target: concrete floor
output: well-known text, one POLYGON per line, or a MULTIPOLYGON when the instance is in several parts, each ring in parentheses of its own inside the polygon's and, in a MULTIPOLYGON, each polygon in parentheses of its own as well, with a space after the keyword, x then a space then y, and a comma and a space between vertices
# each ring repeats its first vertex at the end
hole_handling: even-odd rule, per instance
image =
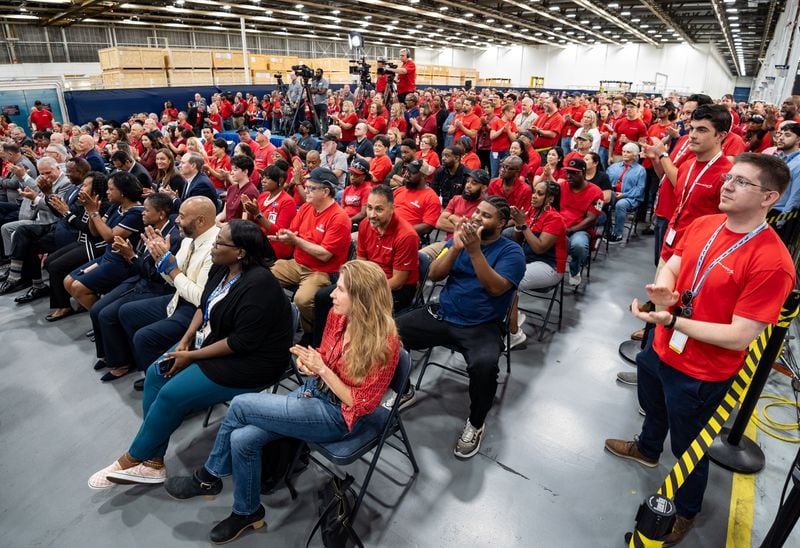
MULTIPOLYGON (((652 238, 642 238, 625 247, 612 247, 610 257, 595 263, 586 291, 566 296, 563 331, 538 343, 531 337, 526 349, 514 352, 511 377, 502 374, 498 400, 490 415, 481 452, 468 462, 455 459, 451 451, 465 420, 468 406, 464 379, 432 367, 426 375, 417 405, 404 412, 405 422, 422 471, 413 479, 408 461, 388 448, 369 491, 381 499, 367 498, 356 528, 368 546, 535 546, 548 547, 623 546, 623 533, 631 528, 640 501, 657 488, 675 460, 665 454, 658 469, 649 469, 613 457, 602 450, 605 437, 630 437, 640 430, 635 388, 615 383, 616 371, 631 369, 617 354, 617 345, 639 326, 626 310, 633 296, 644 296, 643 285, 652 278, 652 238)), ((93 345, 83 336, 90 323, 86 313, 51 325, 44 321, 46 299, 32 306, 15 306, 12 296, 0 297, 0 331, 3 335, 0 379, 0 546, 8 548, 40 546, 75 547, 206 546, 209 528, 230 513, 231 493, 229 484, 216 500, 173 501, 161 487, 120 487, 94 492, 85 485, 89 476, 125 451, 141 420, 140 394, 132 390, 134 375, 105 386, 93 370, 93 345)), ((303 546, 316 512, 315 487, 325 476, 313 466, 298 479, 299 499, 293 502, 285 490, 265 499, 268 527, 237 540, 236 546, 303 546)), ((767 455, 767 468, 757 476, 752 546, 758 546, 774 517, 783 481, 797 448, 760 434, 758 440, 767 455)), ((710 485, 698 524, 683 546, 725 547, 733 476, 712 464, 710 485)), ((220 407, 208 429, 202 429, 202 415, 188 417, 174 437, 166 458, 169 475, 181 474, 205 460, 223 411, 220 407)), ((774 374, 766 392, 792 397, 787 379, 774 374)), ((800 532, 795 532, 787 545, 800 546, 800 532)), ((351 472, 360 479, 366 466, 357 464, 351 472)), ((529 316, 528 335, 532 335, 534 318, 529 316)))

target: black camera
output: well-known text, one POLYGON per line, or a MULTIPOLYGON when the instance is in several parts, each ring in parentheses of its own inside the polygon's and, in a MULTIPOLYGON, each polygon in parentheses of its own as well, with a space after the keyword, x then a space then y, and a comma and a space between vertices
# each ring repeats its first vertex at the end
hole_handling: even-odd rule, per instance
POLYGON ((273 77, 278 80, 282 80, 282 74, 280 73, 276 73, 272 75, 274 76, 273 77))
MULTIPOLYGON (((383 66, 379 66, 377 69, 377 73, 378 75, 382 75, 386 73, 386 72, 385 68, 388 67, 392 69, 397 69, 399 65, 392 63, 383 63, 383 66)), ((392 74, 394 73, 389 73, 392 74)))
POLYGON ((296 65, 291 67, 291 68, 297 76, 302 78, 306 80, 313 78, 315 72, 311 68, 304 64, 296 65))

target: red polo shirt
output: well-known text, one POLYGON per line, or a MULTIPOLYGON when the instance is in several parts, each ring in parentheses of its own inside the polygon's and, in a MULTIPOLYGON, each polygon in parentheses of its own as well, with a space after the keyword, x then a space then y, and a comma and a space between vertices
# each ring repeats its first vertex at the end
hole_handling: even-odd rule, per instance
MULTIPOLYGON (((586 216, 587 212, 591 212, 598 216, 602 213, 603 201, 603 194, 601 189, 593 183, 588 183, 586 187, 580 191, 574 192, 566 181, 562 181, 558 183, 561 191, 560 213, 564 221, 567 228, 574 226, 581 222, 586 216)), ((590 228, 587 232, 594 233, 594 229, 590 228)))
POLYGON ((414 92, 416 88, 415 84, 416 78, 416 65, 412 59, 408 59, 402 66, 406 71, 406 74, 397 74, 397 92, 398 94, 414 92))
POLYGON ((422 224, 423 223, 435 226, 441 211, 441 203, 434 190, 427 186, 421 189, 410 189, 404 186, 399 188, 395 191, 394 198, 395 210, 398 216, 412 225, 422 224))
MULTIPOLYGON (((459 120, 464 127, 470 130, 480 130, 482 124, 478 115, 474 112, 468 115, 460 114, 455 116, 453 123, 455 128, 455 122, 459 120)), ((454 134, 454 142, 457 143, 460 138, 466 134, 460 129, 456 127, 454 134)), ((477 137, 473 139, 473 147, 474 147, 477 137)))
POLYGON ((347 261, 348 253, 351 241, 351 224, 350 219, 337 203, 333 202, 319 214, 311 203, 306 203, 299 209, 290 226, 290 230, 295 232, 303 239, 323 247, 334 255, 326 262, 321 261, 298 247, 294 248, 294 258, 297 263, 318 272, 333 273, 338 271, 342 264, 347 261))
MULTIPOLYGON (((511 142, 505 129, 497 138, 491 141, 491 152, 505 152, 509 150, 511 142)), ((508 125, 513 133, 517 133, 517 127, 514 122, 505 120, 500 117, 495 117, 489 125, 491 131, 496 131, 508 125)))
POLYGON ((351 218, 361 212, 362 208, 366 205, 368 196, 373 186, 369 182, 365 181, 361 185, 357 187, 351 184, 346 187, 343 191, 341 203, 346 214, 351 218))
POLYGON ((506 193, 502 180, 498 177, 490 181, 487 191, 487 195, 491 196, 495 195, 503 197, 508 201, 509 205, 514 206, 523 211, 527 214, 530 210, 531 206, 532 189, 520 176, 516 181, 509 191, 506 193))
POLYGON ((405 285, 417 284, 419 277, 419 238, 412 225, 395 214, 383 234, 379 233, 366 218, 361 221, 358 230, 357 257, 371 261, 379 265, 386 275, 387 279, 392 277, 394 270, 410 272, 405 285))
POLYGON ((555 137, 549 138, 540 135, 536 135, 534 143, 535 149, 550 149, 558 143, 564 124, 563 118, 560 113, 556 112, 550 115, 544 114, 541 115, 534 121, 533 126, 545 131, 555 131, 555 137))
POLYGON ((639 118, 631 120, 626 117, 621 119, 614 125, 614 132, 617 136, 613 153, 613 155, 621 155, 623 144, 620 137, 625 134, 629 142, 636 142, 641 138, 647 136, 647 128, 644 122, 639 118))
MULTIPOLYGON (((298 212, 293 198, 289 194, 282 190, 273 202, 268 203, 269 195, 268 191, 260 194, 257 201, 259 210, 271 223, 269 229, 265 229, 259 224, 262 231, 267 236, 276 234, 282 228, 286 229, 290 228, 292 221, 298 212)), ((270 241, 270 243, 278 259, 284 259, 291 258, 294 247, 277 241, 270 241)))
POLYGON ((30 122, 35 125, 37 131, 44 131, 52 128, 53 113, 43 107, 40 111, 34 108, 30 114, 30 122))

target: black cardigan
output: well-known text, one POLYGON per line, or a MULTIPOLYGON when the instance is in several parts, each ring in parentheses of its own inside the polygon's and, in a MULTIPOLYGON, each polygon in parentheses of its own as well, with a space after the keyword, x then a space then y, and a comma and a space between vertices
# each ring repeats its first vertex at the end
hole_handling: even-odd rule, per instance
MULTIPOLYGON (((237 388, 258 388, 278 382, 290 362, 289 349, 293 341, 290 303, 278 282, 269 270, 257 265, 245 271, 223 299, 212 308, 210 320, 211 332, 204 342, 203 347, 226 338, 233 354, 221 357, 198 360, 199 367, 209 379, 223 386, 237 388)), ((202 313, 211 293, 228 274, 228 268, 213 266, 202 295, 200 309, 202 313)))

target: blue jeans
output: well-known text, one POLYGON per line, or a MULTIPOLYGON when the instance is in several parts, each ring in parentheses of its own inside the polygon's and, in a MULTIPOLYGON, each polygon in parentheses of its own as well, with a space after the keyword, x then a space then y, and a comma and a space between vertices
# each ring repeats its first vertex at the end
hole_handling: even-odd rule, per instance
POLYGON ((599 147, 598 154, 600 157, 603 168, 604 169, 608 168, 609 150, 607 147, 599 147))
POLYGON ((143 422, 129 449, 129 453, 134 459, 145 460, 164 456, 171 435, 181 424, 184 417, 189 414, 232 399, 237 395, 256 390, 252 388, 232 388, 216 384, 206 377, 197 363, 193 363, 173 377, 169 378, 163 376, 159 373, 155 364, 150 365, 146 373, 143 398, 143 422))
POLYGON ((261 454, 263 445, 280 438, 289 437, 314 442, 328 442, 344 439, 348 434, 348 428, 342 415, 340 403, 330 396, 316 390, 316 378, 309 377, 304 384, 287 395, 266 393, 242 395, 234 399, 218 432, 214 446, 205 464, 206 470, 218 478, 233 475, 234 491, 233 514, 248 515, 254 513, 260 505, 261 473, 261 454))
POLYGON ((589 255, 590 249, 590 235, 584 231, 579 231, 569 235, 569 257, 570 255, 569 270, 571 275, 575 276, 579 274, 589 255))
POLYGON ((655 266, 658 266, 664 239, 666 234, 669 222, 669 219, 657 216, 654 216, 654 253, 655 251, 654 260, 655 266))
POLYGON ((495 178, 498 177, 500 164, 509 154, 508 150, 501 152, 490 152, 490 162, 491 178, 495 178))
MULTIPOLYGON (((654 330, 650 330, 646 346, 636 357, 638 372, 638 402, 646 414, 637 443, 640 452, 649 458, 657 459, 663 450, 663 442, 670 433, 672 454, 678 459, 697 436, 713 414, 731 384, 731 379, 717 382, 703 381, 690 377, 661 361, 652 347, 654 330)), ((700 512, 708 478, 709 458, 705 456, 686 480, 675 496, 677 515, 690 519, 700 512)))
POLYGON ((614 225, 611 232, 616 236, 621 236, 624 228, 628 212, 637 208, 639 204, 639 201, 628 198, 621 198, 615 202, 615 214, 614 225))
POLYGON ((565 155, 571 152, 571 145, 572 137, 570 136, 565 136, 560 139, 559 144, 559 145, 562 149, 565 155))

